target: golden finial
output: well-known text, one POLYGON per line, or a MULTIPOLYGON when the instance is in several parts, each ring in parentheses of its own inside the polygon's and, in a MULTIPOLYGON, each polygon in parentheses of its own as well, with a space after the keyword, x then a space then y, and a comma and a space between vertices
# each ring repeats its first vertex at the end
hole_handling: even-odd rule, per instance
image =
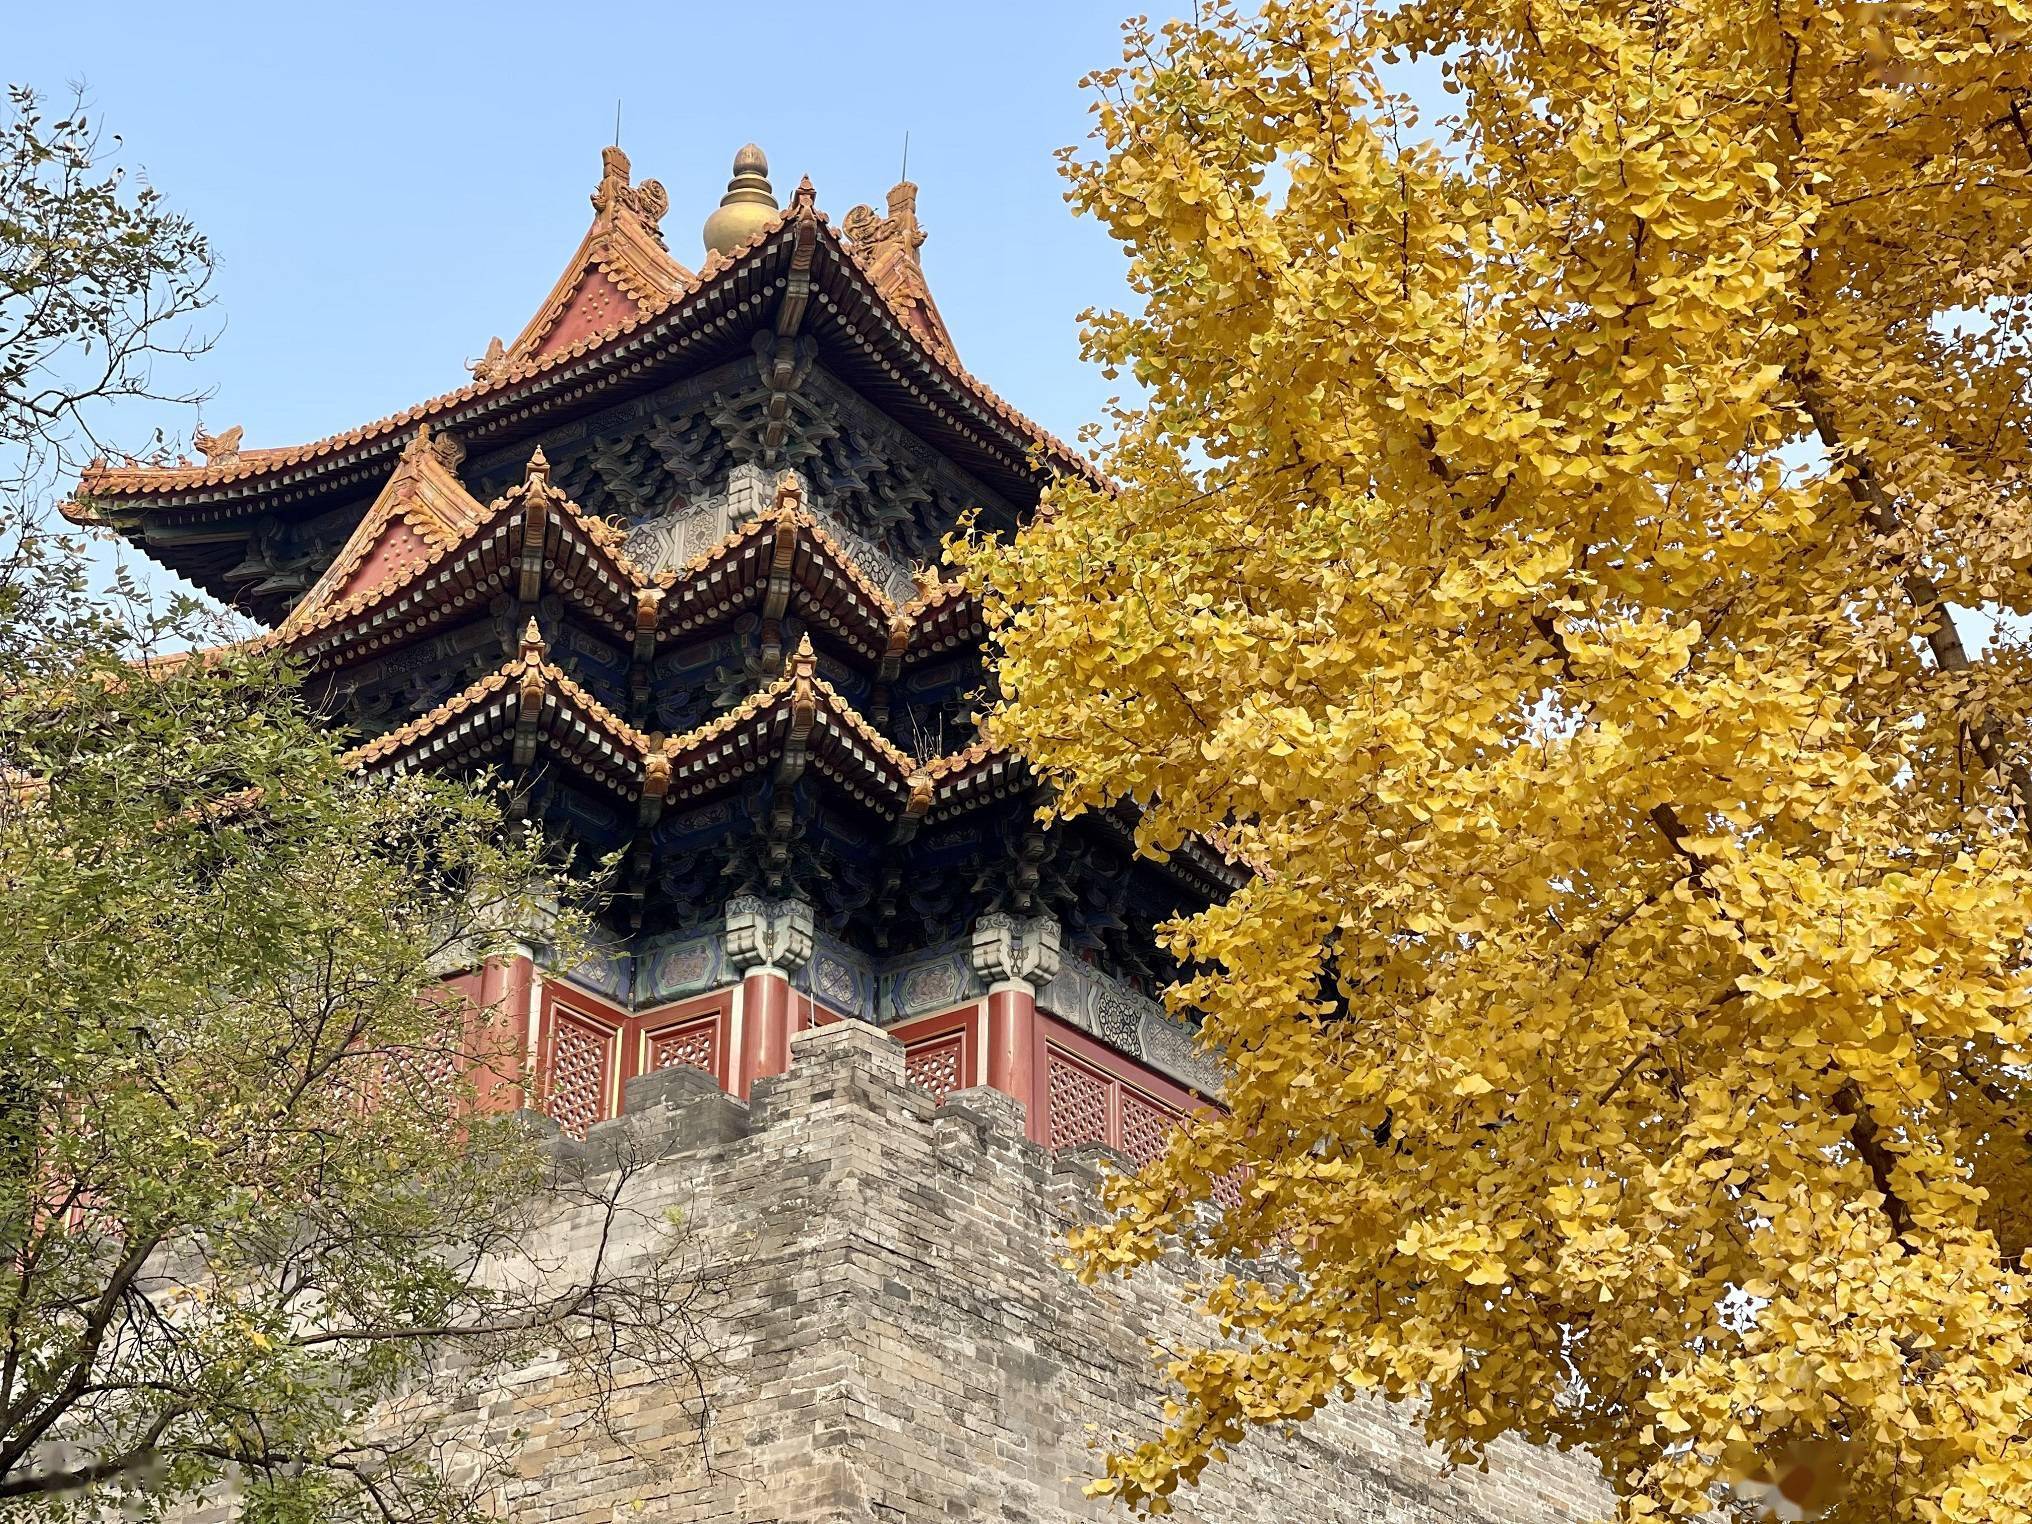
POLYGON ((530 458, 526 469, 525 482, 529 484, 547 484, 549 472, 549 464, 542 448, 538 445, 530 458))
POLYGON ((707 252, 728 255, 741 248, 776 220, 779 207, 768 179, 767 159, 760 147, 750 143, 737 152, 727 192, 704 226, 704 242, 707 252))
POLYGON ((522 634, 520 656, 525 663, 539 663, 544 659, 547 649, 537 619, 532 616, 528 621, 522 634))

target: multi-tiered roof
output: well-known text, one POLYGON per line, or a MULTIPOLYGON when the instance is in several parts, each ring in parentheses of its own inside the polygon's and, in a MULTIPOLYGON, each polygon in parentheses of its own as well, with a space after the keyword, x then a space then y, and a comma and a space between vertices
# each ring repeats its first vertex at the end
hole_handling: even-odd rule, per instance
POLYGON ((1124 822, 1106 815, 1047 830, 1036 821, 1037 787, 1020 760, 977 740, 971 717, 985 681, 979 606, 937 570, 940 543, 968 511, 990 530, 1013 529, 1055 473, 1089 471, 1083 459, 1004 403, 960 365, 921 266, 914 186, 896 186, 883 214, 858 206, 834 229, 807 182, 778 210, 758 150, 744 150, 695 272, 671 256, 659 228, 668 197, 608 148, 588 232, 550 294, 511 343, 489 343, 468 384, 391 416, 303 446, 240 448, 240 431, 201 437, 201 463, 93 465, 70 516, 113 528, 205 590, 258 616, 303 668, 309 692, 358 733, 362 767, 498 772, 526 812, 596 861, 620 855, 617 929, 652 939, 719 924, 730 895, 808 902, 822 933, 874 963, 964 937, 983 914, 1051 915, 1095 976, 1133 987, 1153 974, 1152 922, 1228 888, 1234 871, 1214 854, 1190 849, 1163 866, 1135 859, 1124 822))

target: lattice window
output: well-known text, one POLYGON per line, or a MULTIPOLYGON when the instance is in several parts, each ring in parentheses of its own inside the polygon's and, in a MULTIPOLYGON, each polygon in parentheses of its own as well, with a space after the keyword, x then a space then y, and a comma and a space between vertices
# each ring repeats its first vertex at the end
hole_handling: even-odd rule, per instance
POLYGON ((1244 1169, 1237 1167, 1215 1181, 1211 1193, 1214 1201, 1223 1208, 1231 1210, 1238 1209, 1242 1201, 1242 1191, 1248 1175, 1244 1169))
POLYGON ((548 1111, 566 1134, 583 1140, 590 1126, 604 1117, 614 1037, 612 1032, 561 1012, 556 1017, 548 1111))
POLYGON ((963 1087, 962 1068, 964 1053, 963 1034, 956 1032, 945 1036, 928 1040, 906 1048, 904 1059, 905 1082, 930 1091, 942 1102, 950 1093, 963 1087))
POLYGON ((435 1046, 407 1049, 383 1058, 367 1093, 377 1097, 388 1091, 438 1105, 448 1103, 462 1072, 462 1053, 442 1042, 435 1046))
POLYGON ((464 1055, 455 1047, 441 1045, 424 1054, 419 1065, 420 1078, 433 1094, 441 1096, 451 1090, 460 1079, 464 1055))
POLYGON ((1176 1113, 1156 1102, 1133 1091, 1124 1089, 1122 1095, 1122 1153, 1139 1166, 1149 1163, 1164 1152, 1177 1119, 1176 1113))
POLYGON ((1050 1147, 1059 1148, 1085 1143, 1109 1141, 1110 1084, 1106 1078, 1054 1050, 1047 1050, 1048 1139, 1050 1147))
POLYGON ((650 1069, 661 1070, 676 1067, 692 1067, 710 1074, 717 1074, 718 1016, 710 1016, 669 1028, 651 1037, 650 1069))

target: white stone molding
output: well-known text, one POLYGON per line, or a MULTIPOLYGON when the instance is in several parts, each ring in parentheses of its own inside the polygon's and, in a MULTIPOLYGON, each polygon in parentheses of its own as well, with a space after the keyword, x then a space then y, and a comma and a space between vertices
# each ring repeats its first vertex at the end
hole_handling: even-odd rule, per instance
POLYGON ((970 961, 975 973, 993 989, 1019 986, 1034 997, 1037 987, 1050 981, 1060 968, 1061 931, 1057 921, 1047 917, 1020 918, 1001 912, 990 912, 977 919, 970 948, 970 961))
POLYGON ((815 939, 813 907, 798 900, 769 901, 755 896, 742 896, 728 901, 725 910, 725 947, 729 963, 744 974, 752 971, 772 972, 786 977, 804 965, 812 955, 815 939))
POLYGON ((803 473, 795 470, 771 469, 752 462, 742 462, 732 466, 727 477, 726 506, 726 527, 731 530, 767 512, 775 505, 778 483, 786 474, 794 479, 800 496, 806 501, 810 500, 811 488, 803 473))

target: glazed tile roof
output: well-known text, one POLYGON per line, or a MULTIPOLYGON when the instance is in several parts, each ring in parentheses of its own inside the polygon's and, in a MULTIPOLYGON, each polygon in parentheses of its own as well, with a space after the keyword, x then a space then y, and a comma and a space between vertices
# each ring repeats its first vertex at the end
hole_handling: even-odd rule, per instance
POLYGON ((450 549, 477 528, 487 511, 468 493, 441 452, 433 448, 428 426, 420 424, 388 482, 325 572, 297 604, 280 628, 284 633, 321 623, 331 608, 342 601, 349 582, 378 548, 397 531, 406 529, 422 552, 404 555, 395 567, 384 570, 376 585, 409 572, 450 549))
POLYGON ((602 179, 591 198, 595 211, 593 222, 553 289, 514 342, 499 352, 492 348, 474 372, 481 378, 571 344, 576 334, 551 343, 569 317, 589 315, 610 292, 632 308, 628 313, 613 312, 611 321, 592 321, 590 332, 607 332, 628 318, 640 319, 681 295, 691 286, 692 274, 670 256, 657 226, 668 207, 668 196, 656 180, 632 186, 628 157, 615 145, 602 150, 602 179))
MULTIPOLYGON (((274 605, 303 580, 291 521, 336 519, 373 500, 332 562, 263 644, 286 649, 306 670, 329 673, 406 648, 497 609, 566 606, 577 621, 633 644, 631 714, 652 713, 647 685, 657 650, 760 606, 762 662, 774 678, 715 720, 673 737, 638 729, 551 660, 533 619, 514 658, 349 756, 368 772, 556 765, 607 797, 637 805, 646 828, 668 800, 702 801, 771 776, 779 809, 802 778, 892 824, 898 843, 923 819, 947 820, 1034 789, 1036 778, 1012 752, 986 743, 922 761, 901 750, 818 673, 812 638, 874 674, 873 711, 886 720, 891 684, 905 665, 976 645, 986 636, 979 601, 960 585, 927 581, 901 602, 872 580, 840 537, 780 485, 776 503, 679 568, 651 575, 628 558, 626 533, 578 507, 552 482, 539 447, 522 482, 483 506, 458 478, 460 456, 483 451, 488 481, 541 438, 556 443, 583 416, 751 354, 751 339, 771 329, 814 342, 831 375, 1021 510, 1054 472, 1096 476, 1082 456, 1022 416, 959 364, 918 262, 913 187, 892 192, 887 220, 858 207, 838 233, 817 209, 808 184, 744 245, 690 272, 668 254, 656 229, 665 201, 655 182, 632 185, 625 156, 608 151, 589 229, 556 284, 512 344, 492 343, 468 384, 368 424, 304 445, 241 450, 239 429, 201 440, 202 465, 91 467, 65 515, 122 529, 170 565, 230 598, 243 568, 281 563, 290 578, 261 586, 274 605), (808 632, 786 659, 780 621, 793 609, 808 632), (257 522, 282 528, 281 551, 246 544, 257 522)), ((1189 849, 1182 865, 1215 871, 1189 849)))
POLYGON ((556 590, 581 612, 624 637, 635 632, 639 600, 650 581, 626 557, 614 528, 584 513, 548 481, 548 467, 538 451, 523 482, 483 509, 477 506, 464 533, 399 566, 378 581, 351 594, 316 604, 311 598, 267 639, 316 669, 367 658, 484 606, 493 594, 511 587, 533 598, 539 587, 556 590))
POLYGON ((518 656, 418 718, 349 753, 347 760, 364 771, 410 771, 424 766, 437 770, 481 760, 505 748, 514 764, 527 765, 541 748, 555 754, 589 779, 631 799, 639 796, 644 760, 651 747, 648 737, 611 712, 559 667, 548 662, 541 638, 532 620, 518 656))
POLYGON ((983 740, 961 751, 935 760, 925 770, 933 786, 932 819, 943 819, 1004 798, 1028 786, 1033 781, 1027 765, 1010 750, 983 740))
POLYGON ((886 217, 863 205, 849 210, 841 226, 859 263, 898 316, 921 339, 951 357, 955 347, 925 280, 918 251, 927 238, 916 216, 917 187, 905 179, 888 193, 886 217))
POLYGON ((939 584, 900 606, 866 576, 822 522, 804 509, 779 502, 771 512, 734 527, 722 540, 677 569, 659 574, 655 581, 664 590, 658 626, 658 642, 667 642, 716 622, 761 596, 778 559, 788 561, 781 569, 789 578, 798 611, 808 623, 865 658, 878 660, 891 652, 912 661, 949 649, 984 633, 977 598, 958 584, 939 584))
POLYGON ((419 424, 457 432, 469 447, 533 433, 556 413, 582 411, 600 395, 647 383, 752 332, 789 287, 788 268, 800 243, 810 252, 810 297, 819 316, 816 324, 859 389, 892 411, 920 416, 921 426, 948 435, 974 466, 1035 487, 1052 470, 1093 475, 1086 458, 1026 418, 960 365, 947 348, 924 339, 917 319, 901 313, 807 196, 802 195, 731 257, 712 256, 700 273, 685 272, 673 261, 652 280, 631 277, 636 310, 615 324, 558 347, 518 344, 469 384, 338 434, 295 446, 222 450, 200 464, 157 466, 92 464, 64 512, 73 522, 119 523, 140 510, 217 519, 347 490, 384 467, 419 424))
POLYGON ((938 815, 956 814, 1004 796, 1009 789, 993 785, 1018 767, 1007 753, 983 745, 920 765, 869 724, 839 692, 816 675, 816 660, 807 638, 780 677, 719 717, 682 735, 657 739, 620 718, 550 661, 533 620, 516 657, 415 719, 347 754, 349 762, 366 771, 438 770, 508 759, 522 766, 547 753, 627 802, 641 799, 653 774, 660 799, 703 799, 740 784, 789 756, 877 815, 896 821, 931 807, 938 815))
MULTIPOLYGON (((630 561, 615 527, 585 513, 551 483, 539 451, 524 482, 483 509, 462 492, 464 531, 403 563, 370 586, 339 596, 344 577, 327 577, 269 639, 316 670, 358 662, 472 614, 510 586, 527 600, 541 588, 556 590, 582 614, 622 639, 650 636, 642 656, 767 599, 773 572, 787 578, 787 604, 824 638, 870 661, 916 662, 979 639, 983 632, 978 600, 958 584, 936 583, 900 606, 865 576, 819 521, 781 487, 777 507, 742 524, 682 567, 650 576, 630 561)), ((364 548, 340 557, 356 566, 376 538, 369 525, 387 521, 413 494, 393 481, 354 537, 364 548)), ((396 474, 448 473, 425 446, 396 474)))

